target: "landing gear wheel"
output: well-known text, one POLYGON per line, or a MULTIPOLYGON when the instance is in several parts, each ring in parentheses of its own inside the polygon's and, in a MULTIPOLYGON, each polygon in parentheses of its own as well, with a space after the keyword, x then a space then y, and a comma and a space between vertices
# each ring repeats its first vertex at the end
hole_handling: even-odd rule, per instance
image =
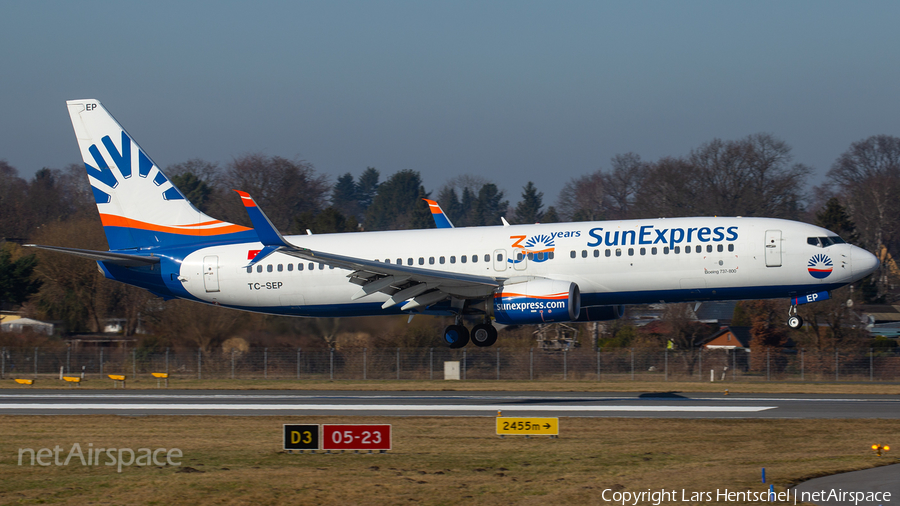
POLYGON ((797 329, 801 327, 803 325, 803 321, 801 317, 800 317, 796 315, 789 317, 789 318, 787 323, 789 327, 793 329, 797 329))
POLYGON ((476 346, 483 347, 487 347, 492 346, 496 342, 498 335, 497 331, 490 323, 485 323, 474 326, 471 333, 471 340, 476 346))
POLYGON ((469 341, 469 332, 463 325, 450 325, 445 330, 443 335, 444 341, 451 349, 463 348, 469 341))

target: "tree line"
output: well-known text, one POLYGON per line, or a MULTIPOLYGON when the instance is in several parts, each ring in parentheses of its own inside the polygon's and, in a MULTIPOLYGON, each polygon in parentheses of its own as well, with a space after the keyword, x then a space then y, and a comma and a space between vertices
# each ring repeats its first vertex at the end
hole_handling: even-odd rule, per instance
MULTIPOLYGON (((333 180, 306 161, 259 154, 242 155, 223 165, 194 158, 165 168, 172 181, 196 207, 215 218, 250 226, 246 212, 232 189, 249 191, 279 229, 286 233, 323 233, 430 228, 435 226, 424 197, 437 200, 455 226, 500 225, 502 216, 512 223, 533 223, 710 215, 775 217, 816 223, 873 252, 900 253, 900 221, 895 219, 900 208, 900 138, 878 135, 854 143, 831 165, 825 184, 810 188, 811 167, 794 161, 789 144, 763 132, 735 140, 714 139, 691 150, 686 156, 646 161, 633 152, 614 156, 606 167, 569 179, 552 205, 545 205, 544 194, 530 181, 522 188, 514 205, 499 185, 478 175, 458 175, 429 192, 419 172, 404 169, 384 177, 378 169, 369 166, 357 176, 347 172, 333 180)), ((61 169, 42 168, 30 180, 20 177, 17 169, 0 159, 0 304, 5 310, 23 306, 28 314, 43 319, 60 321, 72 332, 98 332, 105 317, 127 318, 126 333, 134 333, 140 324, 160 339, 187 340, 213 349, 228 338, 249 333, 282 336, 304 333, 325 341, 353 324, 250 315, 178 301, 161 302, 142 290, 105 280, 90 261, 50 253, 25 251, 19 244, 29 242, 101 250, 107 247, 83 166, 77 163, 61 169)), ((855 296, 873 303, 895 300, 895 273, 885 264, 879 273, 863 283, 855 296)), ((667 319, 680 321, 674 313, 667 319)))

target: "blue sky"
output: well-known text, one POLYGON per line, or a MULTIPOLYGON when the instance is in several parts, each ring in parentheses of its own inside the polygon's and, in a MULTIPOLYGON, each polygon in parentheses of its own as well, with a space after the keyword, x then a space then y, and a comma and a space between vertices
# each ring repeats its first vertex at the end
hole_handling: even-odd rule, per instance
POLYGON ((197 158, 223 163, 250 151, 305 160, 332 177, 374 166, 385 176, 403 168, 420 171, 428 189, 436 190, 451 176, 474 173, 495 181, 516 202, 524 184, 531 179, 552 203, 567 180, 609 165, 612 155, 634 151, 646 160, 682 155, 713 138, 733 139, 768 131, 792 146, 795 160, 814 167, 818 184, 837 156, 854 142, 875 134, 900 135, 899 2, 419 2, 6 2, 0 21, 0 139, 0 155, 27 177, 43 166, 59 168, 81 160, 63 101, 76 98, 99 98, 161 167, 197 158))

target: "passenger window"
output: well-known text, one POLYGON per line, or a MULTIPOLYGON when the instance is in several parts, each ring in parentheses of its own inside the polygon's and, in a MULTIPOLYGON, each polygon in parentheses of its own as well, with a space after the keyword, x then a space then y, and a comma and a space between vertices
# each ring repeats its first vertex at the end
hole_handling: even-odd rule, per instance
POLYGON ((266 266, 266 271, 270 273, 273 272, 273 266, 270 264, 266 266))
POLYGON ((490 262, 490 254, 484 254, 484 261, 486 262, 490 262))
POLYGON ((433 257, 429 257, 429 265, 434 265, 435 263, 435 258, 433 257))
POLYGON ((598 249, 594 249, 596 250, 593 250, 593 256, 596 258, 600 256, 600 251, 598 249))
POLYGON ((335 270, 335 266, 333 265, 329 265, 329 269, 333 270, 334 268, 335 270))
POLYGON ((587 250, 582 250, 582 258, 587 258, 587 250))
POLYGON ((734 250, 734 244, 729 244, 728 246, 728 250, 729 252, 733 252, 734 250))
POLYGON ((708 253, 712 252, 712 245, 707 245, 707 251, 708 253))
POLYGON ((717 252, 723 252, 724 248, 722 244, 718 244, 717 247, 717 252))
POLYGON ((293 270, 293 264, 287 264, 287 270, 290 272, 294 271, 293 270))
POLYGON ((667 247, 663 247, 663 254, 668 255, 670 251, 669 247, 665 246, 667 247))
POLYGON ((314 271, 314 263, 310 262, 308 265, 308 270, 312 271, 313 269, 314 271))
POLYGON ((472 255, 472 263, 477 263, 478 259, 478 256, 476 255, 472 255))
POLYGON ((658 250, 657 249, 656 247, 652 247, 651 249, 651 253, 652 255, 656 255, 658 250))
POLYGON ((408 258, 407 263, 408 266, 412 266, 414 263, 414 259, 412 258, 408 258))
POLYGON ((303 271, 304 269, 304 264, 300 263, 298 263, 297 267, 298 271, 303 271))
POLYGON ((445 258, 446 257, 442 256, 440 257, 439 258, 439 263, 441 264, 445 264, 445 258))
POLYGON ((675 246, 674 248, 674 252, 675 254, 679 254, 680 252, 680 246, 675 246))
POLYGON ((518 252, 517 255, 517 259, 518 261, 522 261, 525 257, 525 256, 522 252, 518 252))
POLYGON ((263 269, 263 266, 261 264, 257 264, 257 273, 261 273, 263 269))
POLYGON ((466 255, 462 255, 460 258, 461 263, 466 263, 467 261, 467 257, 466 255))
POLYGON ((616 251, 616 256, 619 257, 622 255, 621 249, 619 248, 617 248, 616 251))
POLYGON ((324 270, 325 266, 325 264, 321 263, 319 265, 319 270, 324 270))
POLYGON ((634 248, 628 248, 628 254, 629 256, 633 256, 634 254, 634 248))
POLYGON ((248 266, 246 269, 247 274, 248 273, 252 273, 252 266, 248 266))
POLYGON ((554 252, 552 251, 550 252, 549 253, 549 259, 551 259, 551 261, 554 257, 554 252))
POLYGON ((424 257, 419 257, 418 262, 419 265, 424 265, 424 257))
POLYGON ((605 251, 605 255, 606 257, 610 257, 611 255, 611 251, 610 249, 606 249, 605 251))
POLYGON ((642 247, 640 249, 640 255, 646 255, 646 248, 642 247))
POLYGON ((574 259, 575 257, 576 259, 576 253, 573 249, 570 253, 570 258, 574 259))
POLYGON ((450 256, 450 262, 451 264, 455 264, 456 262, 456 257, 454 256, 450 256))
POLYGON ((685 246, 685 253, 691 253, 691 246, 687 245, 689 246, 685 246))
POLYGON ((502 262, 503 260, 503 255, 502 253, 498 253, 496 256, 496 260, 499 262, 502 262))
POLYGON ((390 259, 385 259, 385 263, 388 264, 392 263, 391 262, 390 259))
POLYGON ((534 253, 532 252, 528 252, 527 254, 527 258, 530 260, 534 260, 534 253))
POLYGON ((278 264, 277 267, 277 271, 279 272, 283 272, 283 266, 282 264, 278 264))

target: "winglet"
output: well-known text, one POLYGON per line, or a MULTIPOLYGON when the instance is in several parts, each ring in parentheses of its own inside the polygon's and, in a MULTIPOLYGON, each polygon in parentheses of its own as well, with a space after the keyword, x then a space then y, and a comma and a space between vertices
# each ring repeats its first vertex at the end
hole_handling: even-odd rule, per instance
POLYGON ((428 203, 428 204, 435 222, 436 228, 455 228, 448 218, 444 213, 441 207, 436 201, 428 199, 422 199, 428 203))
POLYGON ((261 209, 257 205, 253 198, 246 192, 234 190, 241 198, 261 243, 265 246, 290 246, 280 233, 261 209))
POLYGON ((257 205, 253 198, 246 192, 235 190, 234 191, 239 194, 251 220, 255 231, 261 243, 265 246, 251 261, 248 265, 248 267, 258 263, 271 254, 283 247, 294 248, 294 246, 287 242, 265 214, 257 205))

